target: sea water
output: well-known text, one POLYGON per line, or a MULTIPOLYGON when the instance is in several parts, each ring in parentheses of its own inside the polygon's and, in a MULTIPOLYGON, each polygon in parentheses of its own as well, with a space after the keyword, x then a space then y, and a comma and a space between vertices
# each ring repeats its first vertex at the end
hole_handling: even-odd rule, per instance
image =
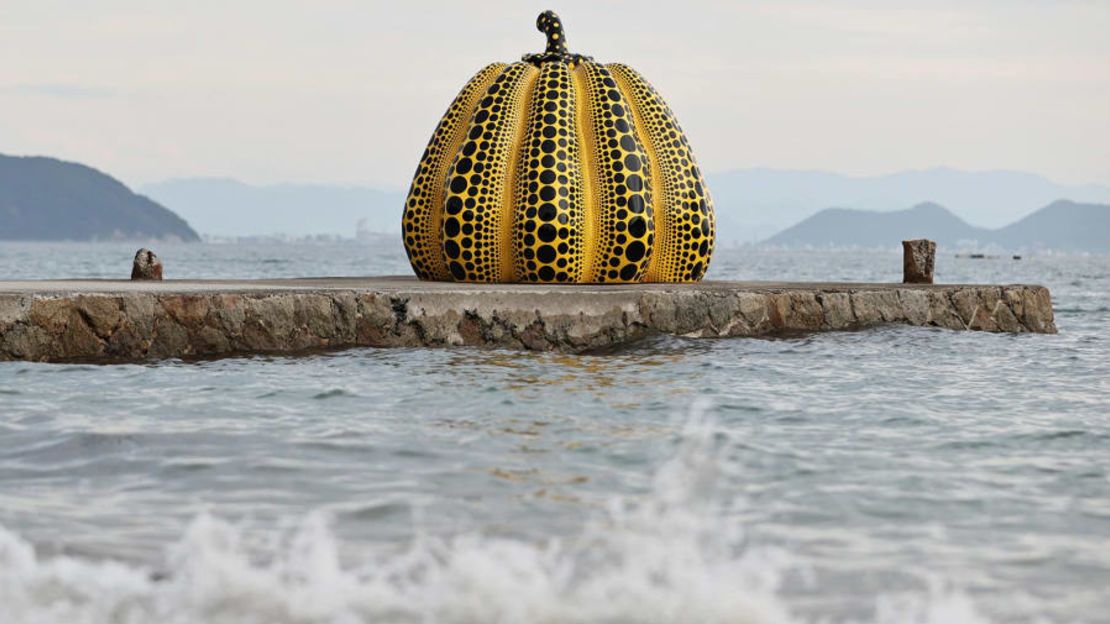
MULTIPOLYGON (((251 357, 106 366, 0 362, 0 622, 1075 622, 1110 622, 1110 257, 1035 255, 1023 258, 961 259, 940 251, 939 282, 1041 283, 1052 289, 1059 335, 1002 335, 900 326, 772 339, 703 340, 659 337, 599 353, 574 355, 479 349, 358 349, 293 357, 251 357)), ((358 275, 408 272, 403 253, 388 243, 158 245, 169 278, 358 275)), ((898 281, 901 267, 898 252, 741 250, 719 249, 710 279, 898 281)), ((134 245, 0 244, 0 275, 5 278, 127 277, 134 245)))

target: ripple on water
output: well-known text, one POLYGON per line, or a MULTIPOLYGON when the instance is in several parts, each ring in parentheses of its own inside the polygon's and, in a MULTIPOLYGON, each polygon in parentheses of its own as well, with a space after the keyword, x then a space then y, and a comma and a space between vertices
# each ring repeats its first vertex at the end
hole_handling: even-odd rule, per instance
POLYGON ((335 388, 317 393, 312 396, 312 399, 317 400, 323 400, 344 397, 355 397, 357 394, 346 389, 340 388, 335 388))

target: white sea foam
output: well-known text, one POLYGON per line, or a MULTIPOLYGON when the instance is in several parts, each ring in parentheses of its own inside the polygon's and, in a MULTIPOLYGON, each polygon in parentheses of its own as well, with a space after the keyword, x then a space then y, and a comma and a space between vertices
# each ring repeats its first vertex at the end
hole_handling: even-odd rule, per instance
MULTIPOLYGON (((777 592, 789 554, 746 547, 742 532, 715 491, 714 483, 728 470, 711 427, 694 418, 675 456, 657 471, 652 493, 641 500, 616 500, 604 514, 588 522, 575 538, 541 543, 468 534, 447 539, 419 535, 403 553, 383 553, 353 568, 340 565, 339 546, 323 514, 310 515, 286 542, 261 557, 244 549, 239 528, 208 514, 193 520, 180 541, 166 550, 166 577, 158 580, 149 568, 63 556, 39 559, 28 542, 0 527, 0 623, 278 623, 445 622, 449 623, 540 622, 681 622, 775 623, 801 621, 777 592)), ((878 597, 874 620, 884 623, 947 624, 985 622, 965 595, 934 590, 923 595, 878 597)))

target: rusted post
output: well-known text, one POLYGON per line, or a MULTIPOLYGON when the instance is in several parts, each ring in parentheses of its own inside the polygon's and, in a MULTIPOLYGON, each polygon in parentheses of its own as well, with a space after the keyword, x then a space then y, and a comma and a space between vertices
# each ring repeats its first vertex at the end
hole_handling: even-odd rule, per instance
POLYGON ((142 248, 136 254, 133 263, 133 267, 131 275, 131 280, 140 280, 159 281, 163 279, 163 266, 161 261, 150 249, 142 248))
POLYGON ((902 240, 904 254, 903 269, 903 283, 921 283, 932 284, 934 280, 934 274, 936 242, 926 239, 902 240))

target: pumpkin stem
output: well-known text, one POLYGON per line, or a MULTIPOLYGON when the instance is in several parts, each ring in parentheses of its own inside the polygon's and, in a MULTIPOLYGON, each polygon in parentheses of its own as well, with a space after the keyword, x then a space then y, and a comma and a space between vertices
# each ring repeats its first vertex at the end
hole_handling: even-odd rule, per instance
POLYGON ((588 56, 568 53, 566 39, 561 19, 552 10, 546 10, 537 17, 536 24, 537 29, 544 33, 547 39, 546 50, 542 53, 524 54, 522 60, 538 65, 544 62, 560 62, 572 64, 593 60, 588 56))
POLYGON ((554 11, 548 10, 542 13, 537 17, 536 24, 537 29, 544 33, 547 39, 545 54, 562 56, 567 55, 567 49, 565 36, 563 27, 560 19, 554 11))

